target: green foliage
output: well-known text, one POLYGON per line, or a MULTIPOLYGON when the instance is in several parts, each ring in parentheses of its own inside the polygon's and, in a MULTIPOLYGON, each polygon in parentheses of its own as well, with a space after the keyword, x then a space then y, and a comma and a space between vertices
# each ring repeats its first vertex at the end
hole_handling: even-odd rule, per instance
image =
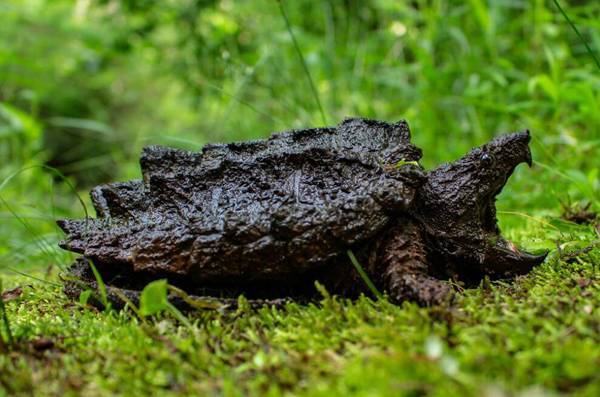
MULTIPOLYGON (((51 338, 56 348, 32 356, 26 353, 0 356, 0 388, 11 394, 35 391, 35 395, 80 394, 127 394, 210 395, 389 395, 391 390, 400 395, 561 395, 594 396, 600 391, 600 378, 596 369, 600 355, 600 319, 597 314, 600 298, 598 267, 600 253, 598 249, 573 257, 568 257, 578 246, 564 247, 562 259, 555 256, 530 274, 513 283, 499 282, 487 283, 458 295, 454 305, 447 308, 420 308, 413 304, 394 306, 383 300, 373 301, 364 297, 354 302, 327 297, 319 304, 302 305, 288 304, 285 308, 235 311, 198 311, 189 316, 192 324, 184 325, 168 312, 158 313, 145 326, 130 312, 102 312, 73 306, 57 286, 36 284, 25 288, 20 299, 7 303, 16 345, 27 351, 30 342, 40 337, 51 338)), ((571 234, 585 245, 598 238, 591 228, 557 225, 563 234, 571 234)), ((520 240, 546 234, 538 224, 526 229, 512 229, 511 233, 520 240)), ((10 276, 8 287, 30 283, 28 279, 10 276)))
MULTIPOLYGON (((593 225, 579 226, 560 219, 561 202, 591 202, 590 211, 600 211, 600 76, 593 57, 600 47, 600 2, 443 0, 425 1, 282 1, 286 19, 275 1, 234 2, 223 0, 141 1, 7 0, 0 4, 0 193, 0 276, 10 285, 29 285, 21 298, 5 303, 1 341, 13 340, 10 354, 0 355, 0 394, 157 394, 219 394, 382 395, 391 392, 406 395, 599 395, 600 329, 597 312, 600 302, 598 232, 593 225), (74 257, 56 246, 61 236, 53 221, 58 218, 80 218, 86 213, 72 187, 84 194, 91 183, 139 177, 138 154, 145 144, 164 144, 198 151, 205 142, 261 138, 273 131, 334 123, 351 114, 393 121, 408 118, 415 143, 423 149, 426 169, 455 158, 498 133, 527 128, 532 131, 533 169, 518 168, 497 202, 503 235, 530 250, 552 249, 548 262, 515 283, 483 283, 479 289, 465 291, 449 310, 391 306, 386 300, 349 302, 324 294, 322 305, 290 305, 281 310, 201 310, 189 318, 164 302, 167 293, 191 299, 162 281, 149 284, 139 309, 98 312, 87 306, 90 292, 75 306, 61 294, 57 271, 74 257), (32 340, 51 337, 57 347, 45 352, 35 351, 32 340)), ((200 309, 220 309, 218 303, 195 301, 200 309)))
POLYGON ((88 302, 92 295, 92 291, 90 290, 85 290, 80 293, 78 302, 79 302, 80 305, 85 306, 89 303, 88 302))
POLYGON ((42 129, 38 122, 31 116, 17 108, 8 104, 0 102, 0 157, 6 160, 10 164, 24 165, 37 157, 42 149, 41 142, 41 135, 42 129))
POLYGON ((192 326, 188 319, 175 307, 167 300, 168 292, 168 285, 166 279, 150 282, 143 290, 140 297, 140 305, 138 314, 143 317, 154 315, 163 312, 168 312, 170 313, 183 324, 192 329, 192 326))
POLYGON ((163 279, 151 282, 144 288, 141 294, 139 311, 141 315, 146 316, 153 315, 164 311, 168 309, 167 290, 167 281, 163 279))

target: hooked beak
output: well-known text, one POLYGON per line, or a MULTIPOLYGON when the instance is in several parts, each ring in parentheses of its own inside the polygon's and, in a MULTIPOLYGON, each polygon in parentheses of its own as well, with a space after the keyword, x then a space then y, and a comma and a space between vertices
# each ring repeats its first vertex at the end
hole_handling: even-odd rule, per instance
POLYGON ((496 197, 502 190, 516 168, 520 163, 533 164, 529 143, 532 139, 529 130, 499 136, 482 146, 474 149, 458 160, 449 164, 444 164, 429 172, 427 181, 422 190, 423 199, 417 210, 417 215, 430 230, 434 240, 439 242, 437 249, 441 258, 447 262, 455 261, 476 278, 480 275, 488 275, 495 279, 509 278, 526 273, 546 260, 547 252, 537 255, 521 251, 513 244, 502 237, 496 215, 496 197))
POLYGON ((493 278, 499 279, 506 278, 510 278, 528 273, 530 270, 544 262, 548 254, 548 251, 538 255, 533 254, 517 249, 512 243, 504 240, 503 243, 495 245, 488 254, 490 257, 494 258, 494 264, 492 268, 487 269, 487 273, 493 278))
MULTIPOLYGON (((487 220, 494 225, 494 229, 498 234, 499 239, 497 243, 489 249, 486 257, 492 259, 494 263, 493 269, 488 270, 490 275, 499 278, 508 278, 527 273, 534 267, 544 262, 548 254, 547 251, 539 255, 532 254, 519 249, 511 242, 502 237, 497 229, 495 217, 494 220, 487 220)), ((533 164, 531 151, 528 144, 531 140, 531 136, 529 130, 524 131, 513 135, 525 145, 521 159, 521 161, 526 163, 531 168, 533 164)), ((490 203, 489 206, 493 207, 494 203, 490 203)), ((508 178, 512 172, 507 175, 508 178)))

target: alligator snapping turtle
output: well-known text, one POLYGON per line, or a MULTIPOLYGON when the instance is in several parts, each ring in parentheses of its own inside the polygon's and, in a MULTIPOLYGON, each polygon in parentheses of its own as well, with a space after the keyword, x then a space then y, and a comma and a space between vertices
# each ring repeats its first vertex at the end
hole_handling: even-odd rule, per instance
POLYGON ((69 270, 79 281, 67 280, 66 293, 75 297, 85 286, 97 287, 87 260, 92 261, 108 287, 108 296, 118 305, 120 292, 135 301, 145 284, 161 277, 193 296, 213 296, 227 301, 241 294, 256 302, 278 303, 281 298, 306 298, 314 295, 316 279, 331 292, 351 297, 368 290, 346 255, 348 248, 354 252, 375 284, 395 303, 410 299, 424 305, 439 303, 451 294, 451 287, 444 280, 451 278, 474 284, 487 275, 492 279, 507 278, 527 272, 546 258, 522 252, 500 235, 495 213, 495 199, 519 162, 531 163, 528 131, 501 136, 473 150, 457 161, 426 172, 418 164, 422 151, 410 143, 410 131, 405 120, 393 124, 360 118, 346 119, 336 127, 301 130, 276 134, 266 140, 207 145, 198 153, 156 146, 145 147, 141 156, 142 180, 98 186, 90 192, 98 219, 62 220, 57 222, 67 235, 60 247, 83 254, 69 270))

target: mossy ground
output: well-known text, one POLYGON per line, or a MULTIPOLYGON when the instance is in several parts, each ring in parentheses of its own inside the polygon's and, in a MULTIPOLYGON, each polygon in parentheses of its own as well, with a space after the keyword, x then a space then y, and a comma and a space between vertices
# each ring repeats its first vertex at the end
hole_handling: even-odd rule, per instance
MULTIPOLYGON (((423 308, 407 303, 399 307, 364 297, 355 302, 329 297, 310 305, 290 304, 283 309, 265 308, 258 310, 243 309, 221 313, 212 311, 190 314, 194 327, 185 327, 169 316, 159 316, 144 324, 130 312, 102 312, 67 300, 58 285, 38 282, 19 276, 5 278, 6 287, 22 286, 23 294, 6 304, 14 340, 12 350, 0 355, 0 390, 5 394, 66 395, 139 394, 184 395, 212 394, 233 395, 391 395, 561 395, 598 396, 600 389, 600 247, 573 257, 568 254, 599 238, 591 227, 575 227, 580 240, 563 249, 561 260, 555 250, 546 262, 531 273, 512 282, 483 283, 479 288, 462 291, 451 306, 423 308)), ((511 232, 522 240, 535 241, 541 232, 511 232)))

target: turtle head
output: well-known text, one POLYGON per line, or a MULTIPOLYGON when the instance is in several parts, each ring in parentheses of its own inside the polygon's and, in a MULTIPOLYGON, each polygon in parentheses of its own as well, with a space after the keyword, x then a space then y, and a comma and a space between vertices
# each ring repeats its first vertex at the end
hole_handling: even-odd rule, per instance
POLYGON ((525 163, 532 166, 532 159, 529 147, 530 137, 529 130, 497 137, 486 144, 473 149, 463 157, 452 163, 442 165, 428 173, 427 180, 420 192, 420 197, 417 201, 416 216, 420 219, 426 230, 433 249, 433 255, 446 264, 451 263, 459 277, 463 275, 470 279, 478 279, 486 275, 492 278, 506 278, 526 273, 545 259, 546 254, 537 256, 520 250, 513 244, 501 236, 496 217, 495 200, 518 164, 525 163))

